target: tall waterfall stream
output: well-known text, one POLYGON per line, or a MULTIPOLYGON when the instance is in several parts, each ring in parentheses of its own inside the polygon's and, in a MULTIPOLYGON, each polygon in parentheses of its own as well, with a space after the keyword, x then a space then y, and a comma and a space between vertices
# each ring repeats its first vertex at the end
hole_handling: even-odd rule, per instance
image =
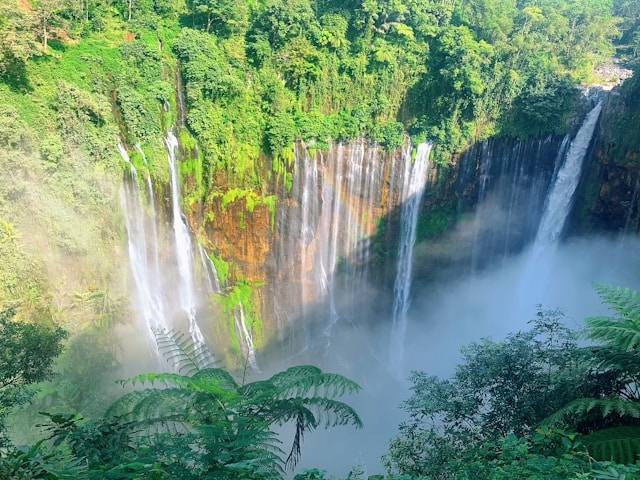
MULTIPOLYGON (((389 314, 388 369, 401 377, 407 333, 411 323, 412 284, 417 226, 427 184, 431 143, 420 143, 413 152, 409 143, 396 155, 386 155, 376 146, 362 140, 349 144, 334 144, 325 152, 311 152, 302 144, 296 144, 292 198, 296 202, 278 207, 276 218, 274 260, 280 279, 266 290, 272 295, 280 341, 291 337, 303 352, 323 343, 325 352, 330 352, 337 328, 352 324, 358 316, 358 300, 364 297, 370 281, 373 241, 383 216, 395 210, 398 226, 395 272, 389 314)), ((500 254, 504 258, 519 245, 532 241, 537 248, 559 238, 572 204, 571 200, 579 182, 582 166, 602 108, 600 100, 587 115, 575 138, 547 139, 531 144, 517 142, 509 149, 496 150, 489 142, 461 157, 460 182, 471 167, 479 172, 478 206, 471 227, 470 259, 474 271, 491 255, 500 254), (484 202, 503 215, 497 222, 482 211, 484 202)), ((195 241, 181 210, 178 140, 170 129, 165 138, 169 171, 171 235, 161 232, 152 179, 145 171, 141 189, 139 176, 122 144, 117 145, 121 155, 130 168, 124 183, 122 204, 126 222, 129 255, 138 313, 149 335, 157 328, 180 330, 185 323, 194 343, 208 343, 201 322, 221 322, 220 318, 205 318, 213 295, 225 295, 213 263, 202 246, 195 241)), ((256 350, 252 328, 247 322, 244 307, 240 304, 232 310, 233 324, 248 364, 257 371, 256 350)), ((144 161, 144 151, 134 146, 144 161)))

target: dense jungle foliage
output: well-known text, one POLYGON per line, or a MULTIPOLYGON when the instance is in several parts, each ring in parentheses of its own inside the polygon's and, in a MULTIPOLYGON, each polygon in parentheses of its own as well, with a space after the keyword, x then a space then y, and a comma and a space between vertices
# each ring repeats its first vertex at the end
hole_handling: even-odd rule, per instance
MULTIPOLYGON (((418 141, 427 138, 435 142, 434 160, 445 162, 471 142, 494 134, 528 136, 567 130, 579 110, 578 84, 595 80, 594 68, 616 52, 630 64, 638 58, 638 2, 634 0, 369 0, 365 1, 149 0, 10 0, 0 3, 0 207, 4 223, 0 225, 0 247, 13 261, 0 267, 0 297, 3 305, 17 298, 23 303, 17 312, 49 310, 48 315, 66 323, 60 311, 72 309, 89 323, 102 323, 107 316, 92 298, 103 297, 107 309, 121 318, 124 293, 116 283, 117 269, 90 252, 94 249, 115 254, 119 219, 111 206, 118 199, 117 182, 123 164, 114 147, 122 141, 138 171, 148 171, 156 184, 168 183, 164 137, 168 128, 175 128, 181 144, 182 201, 186 215, 201 216, 200 225, 191 225, 200 238, 218 211, 231 208, 250 214, 256 209, 266 210, 273 225, 278 195, 292 184, 292 141, 300 138, 316 149, 326 146, 328 141, 367 136, 390 149, 400 144, 408 131, 418 141), (47 282, 52 262, 68 264, 68 257, 79 258, 74 277, 89 280, 56 292, 57 282, 47 282), (57 249, 42 265, 29 260, 31 251, 41 252, 50 239, 57 249), (69 299, 52 311, 50 299, 77 296, 90 300, 79 302, 69 299), (87 228, 77 228, 81 221, 92 222, 87 228)), ((227 267, 230 288, 246 281, 231 258, 214 259, 227 267)), ((623 119, 625 141, 635 142, 633 122, 623 119)), ((629 93, 629 119, 635 119, 634 92, 629 93)))
MULTIPOLYGON (((524 136, 566 130, 576 110, 577 84, 593 80, 594 67, 614 54, 614 41, 628 57, 638 56, 638 5, 634 0, 508 0, 346 1, 120 0, 43 0, 16 4, 4 1, 0 25, 2 32, 0 71, 5 82, 14 89, 41 89, 41 83, 56 80, 45 96, 62 96, 55 102, 69 108, 77 104, 98 129, 105 120, 103 107, 88 101, 95 92, 115 102, 129 144, 157 142, 164 128, 160 113, 163 104, 174 104, 173 75, 176 60, 185 91, 186 112, 178 113, 188 130, 181 135, 186 145, 193 134, 199 145, 198 156, 191 166, 202 196, 216 171, 226 171, 229 185, 257 189, 265 184, 260 151, 273 155, 273 173, 285 177, 293 140, 298 138, 321 147, 330 139, 349 139, 365 135, 390 148, 400 145, 404 131, 436 142, 443 160, 473 140, 497 133, 524 136)), ((102 147, 97 139, 89 148, 98 156, 102 147)), ((54 152, 61 148, 53 142, 49 149, 54 152)))
MULTIPOLYGON (((540 311, 528 331, 514 333, 502 341, 482 341, 464 348, 462 361, 451 379, 441 379, 417 372, 412 376, 413 394, 404 406, 408 416, 384 459, 389 474, 369 479, 408 480, 487 479, 532 478, 536 479, 629 480, 640 477, 640 396, 638 389, 640 338, 640 291, 600 286, 597 290, 616 316, 587 318, 585 332, 575 332, 563 326, 563 315, 557 311, 540 311), (590 340, 586 345, 578 340, 581 335, 590 340)), ((249 382, 215 366, 210 352, 177 332, 158 331, 158 345, 176 373, 147 373, 121 382, 126 391, 101 414, 86 418, 76 412, 41 413, 43 420, 37 425, 40 439, 31 446, 20 447, 11 442, 1 422, 0 479, 280 479, 299 459, 305 431, 341 425, 362 426, 358 414, 338 398, 361 388, 354 382, 311 366, 292 367, 263 380, 249 382), (272 427, 289 423, 293 425, 291 445, 285 445, 272 427)), ((52 363, 63 347, 65 332, 58 328, 16 322, 10 309, 0 315, 2 353, 0 360, 0 411, 3 419, 10 410, 30 400, 36 383, 53 377, 52 363)), ((321 480, 329 478, 323 470, 315 469, 296 474, 295 480, 321 480)), ((363 479, 363 470, 356 465, 346 479, 363 479)))

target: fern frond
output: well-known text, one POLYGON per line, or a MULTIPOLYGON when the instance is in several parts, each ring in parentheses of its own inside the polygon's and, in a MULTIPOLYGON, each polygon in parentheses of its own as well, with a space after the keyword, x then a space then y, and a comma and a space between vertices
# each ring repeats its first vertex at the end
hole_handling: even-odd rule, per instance
POLYGON ((559 423, 570 416, 578 417, 598 410, 604 418, 614 414, 623 417, 640 418, 640 402, 628 400, 618 397, 609 397, 607 398, 588 398, 576 399, 543 421, 543 424, 554 424, 559 423))
POLYGON ((249 471, 255 474, 265 475, 269 478, 281 478, 284 471, 284 463, 282 459, 284 452, 280 447, 281 443, 277 434, 267 429, 262 425, 254 425, 249 419, 240 419, 237 424, 230 425, 224 422, 202 425, 197 428, 200 434, 200 443, 209 452, 216 452, 216 456, 225 462, 224 468, 237 471, 239 477, 245 477, 239 473, 249 471))
POLYGON ((228 372, 223 369, 217 368, 204 368, 191 377, 195 380, 206 380, 215 383, 225 390, 236 391, 239 387, 235 380, 228 372))
POLYGON ((633 318, 640 319, 640 292, 629 288, 617 287, 599 284, 595 286, 595 289, 605 304, 625 318, 633 318))
POLYGON ((618 318, 599 316, 597 317, 590 317, 585 320, 588 330, 589 337, 594 340, 601 341, 610 346, 625 351, 631 351, 640 347, 640 318, 618 318))
POLYGON ((182 374, 189 375, 193 375, 199 371, 206 368, 211 368, 215 366, 215 360, 211 351, 206 345, 196 343, 188 336, 183 333, 172 330, 156 329, 154 333, 158 347, 167 362, 174 366, 176 371, 182 374))
POLYGON ((581 437, 581 441, 586 447, 593 458, 600 461, 612 461, 622 464, 634 464, 640 455, 640 427, 634 426, 628 426, 626 427, 618 427, 603 429, 581 437))
POLYGON ((171 417, 173 420, 178 419, 186 420, 189 415, 189 406, 196 395, 194 392, 185 389, 171 388, 172 389, 155 390, 156 393, 147 395, 138 402, 130 412, 131 417, 139 421, 147 420, 154 421, 157 419, 171 417))
POLYGON ((635 373, 640 371, 640 350, 628 351, 622 351, 616 348, 606 347, 587 347, 581 353, 583 358, 588 362, 600 370, 617 370, 622 372, 635 373))
POLYGON ((147 396, 155 394, 156 390, 154 389, 149 389, 145 390, 138 390, 127 393, 120 397, 109 406, 104 414, 105 418, 120 417, 130 414, 130 413, 140 401, 144 400, 147 396))
POLYGON ((320 397, 314 397, 312 398, 306 398, 302 401, 306 407, 313 412, 318 424, 328 428, 338 426, 352 425, 360 429, 363 425, 362 421, 354 409, 345 403, 331 399, 320 397))
POLYGON ((288 396, 300 396, 310 394, 316 396, 321 394, 329 396, 336 397, 351 393, 355 393, 360 390, 360 386, 356 383, 339 374, 325 373, 318 368, 313 366, 296 366, 288 369, 275 375, 268 380, 271 383, 279 390, 279 397, 282 398, 288 396))

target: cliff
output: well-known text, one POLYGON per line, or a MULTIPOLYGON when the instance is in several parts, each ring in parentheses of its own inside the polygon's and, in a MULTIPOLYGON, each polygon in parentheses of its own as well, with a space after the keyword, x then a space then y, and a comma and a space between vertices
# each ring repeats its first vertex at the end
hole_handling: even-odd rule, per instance
POLYGON ((582 235, 590 233, 608 233, 613 234, 624 233, 637 234, 640 230, 640 210, 639 206, 640 180, 640 83, 637 78, 632 78, 610 94, 605 105, 598 130, 575 201, 575 207, 570 222, 569 234, 574 235, 582 235))

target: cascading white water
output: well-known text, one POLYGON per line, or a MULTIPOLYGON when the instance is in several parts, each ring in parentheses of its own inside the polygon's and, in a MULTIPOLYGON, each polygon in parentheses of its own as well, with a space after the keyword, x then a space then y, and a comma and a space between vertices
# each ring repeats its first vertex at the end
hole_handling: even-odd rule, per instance
POLYGON ((201 260, 203 270, 206 274, 208 290, 209 293, 221 293, 221 287, 220 282, 217 271, 215 266, 203 247, 198 243, 198 248, 201 260))
MULTIPOLYGON (((150 214, 146 215, 137 182, 137 172, 130 160, 128 153, 122 144, 118 144, 118 149, 124 161, 129 165, 130 179, 123 184, 121 200, 125 221, 129 259, 135 286, 135 293, 136 305, 145 323, 150 342, 155 345, 153 330, 159 328, 169 328, 168 322, 165 312, 161 290, 158 285, 159 276, 157 259, 158 255, 158 238, 155 230, 156 220, 155 206, 151 208, 150 214), (150 224, 153 234, 150 238, 146 233, 145 222, 150 224), (151 266, 149 258, 154 259, 151 266)), ((154 199, 150 189, 149 204, 153 206, 154 199)))
POLYGON ((428 170, 429 158, 432 146, 430 143, 423 143, 418 146, 415 160, 412 161, 410 148, 407 148, 403 180, 403 196, 404 202, 402 206, 397 272, 394 288, 394 296, 390 353, 391 369, 396 372, 401 368, 404 355, 404 346, 407 327, 407 315, 410 304, 410 294, 412 278, 413 251, 416 239, 417 220, 424 193, 428 170))
MULTIPOLYGON (((348 328, 357 328, 358 319, 363 317, 364 308, 372 308, 372 302, 368 302, 370 263, 380 261, 383 251, 374 249, 374 240, 378 248, 391 222, 387 215, 395 208, 405 203, 407 195, 411 195, 410 189, 405 187, 403 173, 408 169, 410 175, 414 163, 410 155, 386 151, 362 139, 347 143, 332 144, 326 152, 309 149, 302 143, 295 144, 295 171, 290 198, 280 204, 277 213, 277 239, 273 275, 278 279, 273 285, 272 296, 281 339, 287 338, 297 352, 323 347, 326 352, 334 339, 334 326, 341 324, 348 328)), ((425 147, 420 147, 420 156, 424 153, 425 147)))
POLYGON ((175 254, 180 278, 178 288, 180 296, 181 307, 186 314, 189 322, 189 330, 192 340, 197 343, 204 343, 204 337, 197 323, 196 314, 196 296, 193 275, 193 249, 190 234, 182 215, 180 204, 180 191, 178 179, 176 153, 179 145, 177 139, 172 131, 168 131, 166 137, 170 175, 171 197, 175 246, 175 254))
MULTIPOLYGON (((232 311, 235 327, 238 335, 239 341, 243 348, 247 363, 254 371, 260 371, 257 362, 254 342, 251 328, 247 325, 245 312, 243 306, 240 302, 232 311)), ((202 246, 198 244, 199 253, 203 270, 207 278, 208 293, 222 294, 222 287, 214 264, 202 246)))
MULTIPOLYGON (((150 212, 151 237, 151 241, 153 250, 154 266, 154 272, 156 283, 159 283, 161 271, 160 269, 159 250, 159 241, 157 221, 157 212, 155 204, 155 198, 152 181, 150 176, 147 171, 146 178, 146 182, 150 212)), ((140 145, 137 143, 134 147, 141 157, 146 166, 149 167, 146 156, 140 145)), ((156 289, 160 289, 160 285, 156 285, 156 289)), ((123 148, 120 143, 118 147, 123 148)), ((123 149, 125 154, 126 154, 126 150, 123 149)))
POLYGON ((534 249, 544 248, 545 245, 551 245, 557 242, 564 228, 566 220, 570 212, 573 198, 580 179, 583 163, 593 137, 598 120, 603 107, 603 101, 599 101, 589 113, 571 144, 564 163, 558 172, 555 182, 547 200, 544 213, 539 227, 534 245, 534 249))
POLYGON ((240 303, 234 310, 233 312, 236 329, 238 331, 240 342, 244 347, 247 363, 254 371, 259 371, 256 359, 255 348, 251 331, 247 326, 244 308, 240 303))
POLYGON ((580 180, 583 163, 594 135, 597 123, 604 103, 600 100, 588 114, 568 149, 563 163, 558 170, 554 181, 548 194, 541 220, 539 224, 536 236, 530 251, 525 260, 517 292, 513 300, 515 307, 525 315, 530 315, 535 306, 543 300, 555 258, 555 250, 559 242, 572 206, 573 198, 580 180), (535 303, 531 303, 532 298, 535 303))

